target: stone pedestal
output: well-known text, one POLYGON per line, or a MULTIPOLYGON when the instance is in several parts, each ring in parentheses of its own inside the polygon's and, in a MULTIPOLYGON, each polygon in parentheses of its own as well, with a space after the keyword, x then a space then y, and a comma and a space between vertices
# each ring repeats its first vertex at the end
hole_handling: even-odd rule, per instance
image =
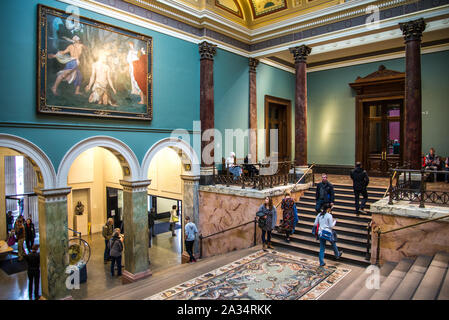
POLYGON ((136 181, 127 181, 121 180, 120 183, 123 187, 124 233, 124 245, 126 252, 124 264, 125 268, 122 278, 123 283, 134 282, 152 275, 149 267, 149 262, 148 245, 149 241, 148 226, 148 215, 147 192, 147 188, 150 184, 152 180, 136 181))
MULTIPOLYGON (((380 263, 382 264, 386 261, 398 262, 403 258, 415 258, 420 255, 432 256, 439 252, 449 252, 449 217, 444 219, 381 235, 380 249, 380 263)), ((426 204, 426 208, 419 208, 419 204, 413 203, 409 201, 395 201, 393 205, 388 205, 388 198, 373 203, 370 207, 374 227, 380 227, 382 231, 386 231, 410 225, 431 219, 442 217, 449 214, 449 208, 426 204)), ((372 232, 371 263, 375 263, 377 250, 377 232, 372 232)))
POLYGON ((84 215, 77 215, 75 216, 76 222, 76 226, 75 230, 79 232, 81 232, 82 235, 87 235, 88 233, 88 218, 87 214, 82 214, 84 215))
POLYGON ((406 128, 404 138, 404 162, 410 162, 411 169, 421 169, 422 137, 422 107, 421 72, 421 54, 420 50, 422 34, 426 26, 424 19, 420 19, 399 24, 404 36, 406 56, 405 103, 404 118, 404 127, 406 128))
MULTIPOLYGON (((194 223, 197 227, 198 231, 201 232, 200 228, 199 209, 199 183, 200 177, 197 176, 181 175, 183 182, 183 220, 186 216, 190 216, 190 221, 194 223)), ((183 250, 182 263, 188 262, 189 257, 185 249, 185 233, 184 228, 185 224, 182 220, 183 231, 182 229, 183 250), (187 257, 187 261, 185 261, 185 257, 187 257)), ((199 233, 195 239, 193 250, 194 256, 198 258, 199 256, 199 233)))
POLYGON ((68 276, 66 269, 69 263, 68 254, 68 225, 67 196, 70 192, 71 188, 57 189, 35 190, 38 195, 39 217, 39 230, 41 281, 42 295, 48 300, 70 298, 71 294, 66 285, 66 280, 68 276))
MULTIPOLYGON (((202 185, 209 185, 213 184, 213 173, 214 167, 212 166, 203 166, 200 168, 200 172, 199 183, 202 185)), ((217 174, 217 171, 215 171, 215 174, 217 174)))
POLYGON ((303 166, 307 165, 307 71, 306 73, 307 66, 306 61, 307 57, 311 52, 311 48, 305 45, 301 45, 301 46, 290 48, 290 52, 293 54, 295 61, 296 78, 295 93, 295 164, 299 166, 303 166))

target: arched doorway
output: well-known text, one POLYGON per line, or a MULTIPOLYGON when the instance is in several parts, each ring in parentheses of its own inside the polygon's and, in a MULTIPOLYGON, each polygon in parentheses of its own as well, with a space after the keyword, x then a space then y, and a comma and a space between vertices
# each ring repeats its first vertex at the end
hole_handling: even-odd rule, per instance
MULTIPOLYGON (((22 169, 27 171, 27 177, 24 178, 31 180, 26 182, 27 186, 35 191, 39 197, 39 204, 37 208, 39 218, 37 219, 34 211, 34 218, 37 230, 42 230, 38 235, 35 244, 40 243, 42 253, 42 247, 45 253, 49 246, 51 251, 52 244, 48 244, 47 240, 51 231, 47 227, 47 217, 52 215, 47 213, 45 205, 42 205, 41 200, 42 190, 53 190, 55 186, 56 178, 54 167, 46 154, 37 146, 31 142, 23 138, 17 136, 6 134, 0 134, 0 152, 2 155, 2 175, 5 176, 5 157, 13 157, 22 158, 21 161, 26 164, 22 169)), ((26 272, 22 272, 18 274, 14 274, 6 281, 2 281, 3 285, 11 285, 11 281, 16 282, 14 286, 16 290, 9 291, 5 290, 0 290, 6 294, 11 294, 17 296, 2 296, 3 299, 28 299, 28 294, 27 279, 26 272)), ((49 278, 55 278, 48 271, 49 264, 45 261, 41 260, 41 293, 47 297, 52 297, 54 292, 48 287, 49 278)), ((2 241, 6 238, 6 210, 0 210, 0 237, 2 241)), ((24 206, 24 217, 29 216, 32 210, 29 201, 28 208, 24 206)), ((3 191, 0 198, 1 205, 6 207, 5 193, 3 191)), ((52 265, 55 275, 59 269, 57 264, 52 265)), ((6 189, 3 181, 2 183, 3 189, 6 189)), ((16 198, 21 198, 19 194, 16 198)))
MULTIPOLYGON (((140 176, 140 167, 136 157, 131 149, 124 143, 114 138, 105 136, 97 136, 83 140, 70 149, 64 157, 60 165, 57 178, 58 185, 62 187, 69 186, 72 190, 68 197, 69 224, 86 236, 93 246, 93 263, 102 264, 103 268, 93 267, 96 273, 94 277, 98 276, 99 271, 104 280, 92 286, 100 292, 108 287, 111 270, 107 258, 106 242, 102 235, 102 229, 109 217, 114 221, 114 227, 118 227, 125 236, 125 248, 122 273, 124 277, 116 281, 124 281, 125 276, 136 273, 135 270, 148 270, 148 251, 141 246, 141 242, 148 242, 147 230, 142 227, 147 220, 139 222, 136 218, 142 219, 142 214, 136 211, 136 207, 141 209, 141 204, 137 203, 134 198, 136 194, 136 182, 139 188, 142 182, 137 180, 140 176), (76 214, 74 210, 84 200, 87 216, 76 214), (111 194, 115 194, 115 206, 111 207, 111 194)), ((77 292, 73 294, 84 297, 87 293, 77 292)), ((87 271, 89 279, 89 265, 87 271)), ((88 294, 92 294, 91 288, 88 294)))
MULTIPOLYGON (((167 138, 159 141, 152 146, 146 154, 142 163, 142 173, 152 181, 148 189, 149 199, 157 199, 150 201, 149 207, 157 203, 158 199, 163 198, 161 203, 168 203, 173 204, 178 203, 177 208, 180 212, 180 219, 176 233, 176 238, 168 240, 171 236, 171 232, 163 232, 165 236, 160 236, 162 241, 167 240, 164 244, 158 239, 152 243, 157 247, 161 245, 171 249, 170 260, 178 263, 185 262, 184 233, 184 217, 188 215, 197 226, 199 225, 198 206, 199 206, 198 199, 199 163, 198 158, 192 147, 182 140, 174 138, 167 138)), ((154 268, 162 267, 165 258, 159 254, 154 249, 155 256, 151 257, 154 268)), ((158 210, 161 217, 165 217, 165 209, 158 210)), ((195 251, 198 252, 198 241, 196 241, 195 251)))

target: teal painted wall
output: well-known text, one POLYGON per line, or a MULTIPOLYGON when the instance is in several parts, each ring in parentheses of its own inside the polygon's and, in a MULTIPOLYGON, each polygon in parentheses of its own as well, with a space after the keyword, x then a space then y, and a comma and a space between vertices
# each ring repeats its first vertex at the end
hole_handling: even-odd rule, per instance
MULTIPOLYGON (((260 63, 257 68, 257 110, 258 108, 257 117, 258 129, 265 129, 265 96, 268 95, 292 101, 291 102, 291 115, 292 131, 291 135, 292 139, 291 155, 293 160, 295 150, 294 149, 294 114, 295 104, 294 100, 295 94, 295 75, 289 72, 284 71, 262 63, 260 63)), ((261 160, 266 158, 265 153, 265 135, 258 134, 258 159, 261 160)))
POLYGON ((60 9, 65 11, 67 4, 51 0, 5 0, 1 2, 0 37, 2 41, 2 49, 0 53, 0 84, 0 123, 9 122, 8 126, 0 125, 0 132, 18 135, 36 144, 48 154, 56 169, 65 153, 76 143, 90 136, 97 135, 108 135, 121 140, 131 147, 140 161, 154 142, 168 136, 170 133, 132 132, 141 129, 169 129, 182 128, 192 130, 194 120, 199 120, 199 89, 200 75, 198 46, 194 44, 86 10, 80 10, 80 15, 153 37, 153 118, 152 122, 131 120, 104 119, 70 116, 57 116, 38 114, 36 110, 36 79, 37 67, 36 63, 37 39, 37 5, 41 4, 60 9), (38 125, 52 124, 65 125, 87 125, 104 128, 104 130, 75 130, 68 128, 54 131, 46 129, 26 128, 27 124, 38 125), (108 131, 108 127, 123 128, 123 131, 108 131), (21 127, 13 127, 19 123, 21 127))
MULTIPOLYGON (((225 143, 226 135, 226 129, 231 130, 241 129, 244 133, 249 127, 249 73, 248 58, 243 57, 220 49, 218 49, 214 59, 214 106, 215 128, 221 132, 222 138, 221 144, 222 148, 222 157, 227 158, 231 150, 227 150, 225 143)), ((237 139, 233 137, 233 146, 232 151, 236 152, 237 158, 244 158, 248 153, 248 138, 244 138, 243 151, 237 151, 237 139)), ((219 146, 216 138, 215 162, 221 163, 221 158, 218 150, 219 146)))
MULTIPOLYGON (((377 70, 382 63, 387 68, 405 73, 405 58, 390 60, 335 69, 308 73, 308 162, 322 164, 353 165, 355 160, 355 93, 348 84, 355 81, 358 75, 363 77, 377 70)), ((431 53, 422 55, 422 93, 423 101, 422 105, 423 115, 422 121, 423 133, 423 152, 427 153, 431 146, 435 147, 439 155, 449 156, 449 145, 447 138, 449 134, 447 101, 449 100, 449 51, 431 53)))

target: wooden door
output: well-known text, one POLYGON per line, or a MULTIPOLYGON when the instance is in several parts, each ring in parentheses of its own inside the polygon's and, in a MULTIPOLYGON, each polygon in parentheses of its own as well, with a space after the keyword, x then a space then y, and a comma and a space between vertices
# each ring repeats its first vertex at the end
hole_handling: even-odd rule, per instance
MULTIPOLYGON (((268 135, 271 129, 278 130, 278 137, 277 141, 278 149, 278 155, 279 161, 286 161, 288 158, 288 145, 287 122, 287 111, 285 105, 274 103, 269 103, 268 108, 268 114, 267 125, 268 135)), ((270 142, 270 138, 267 141, 267 147, 268 153, 271 147, 270 142)))
POLYGON ((388 175, 388 169, 396 166, 402 163, 403 122, 402 120, 403 106, 403 100, 379 100, 379 101, 364 102, 364 127, 366 128, 364 136, 364 148, 366 156, 364 166, 368 171, 370 175, 377 176, 384 176, 388 175))

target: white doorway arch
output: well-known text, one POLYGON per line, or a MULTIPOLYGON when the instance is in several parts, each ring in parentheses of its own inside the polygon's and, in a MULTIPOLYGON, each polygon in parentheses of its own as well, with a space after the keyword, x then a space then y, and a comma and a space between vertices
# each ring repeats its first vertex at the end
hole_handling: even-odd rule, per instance
POLYGON ((155 143, 147 152, 144 157, 142 162, 140 179, 144 180, 148 179, 148 171, 152 160, 157 153, 161 150, 167 147, 180 151, 182 151, 182 157, 183 163, 190 165, 190 171, 188 171, 183 168, 184 175, 199 176, 200 174, 200 164, 198 156, 190 145, 184 141, 180 139, 174 138, 164 138, 155 143))
POLYGON ((52 189, 56 187, 56 173, 53 165, 48 156, 36 145, 28 140, 14 135, 6 134, 1 133, 0 136, 0 147, 10 148, 22 154, 34 162, 33 166, 36 170, 38 178, 38 183, 42 185, 46 189, 52 189), (39 181, 41 179, 44 181, 39 181))
POLYGON ((85 151, 95 147, 102 147, 112 152, 117 158, 123 170, 124 180, 136 181, 140 176, 140 165, 133 151, 123 142, 115 138, 107 136, 93 136, 95 137, 90 137, 81 141, 72 147, 64 156, 59 166, 56 183, 58 188, 62 188, 67 187, 67 179, 71 165, 79 155, 85 151))

